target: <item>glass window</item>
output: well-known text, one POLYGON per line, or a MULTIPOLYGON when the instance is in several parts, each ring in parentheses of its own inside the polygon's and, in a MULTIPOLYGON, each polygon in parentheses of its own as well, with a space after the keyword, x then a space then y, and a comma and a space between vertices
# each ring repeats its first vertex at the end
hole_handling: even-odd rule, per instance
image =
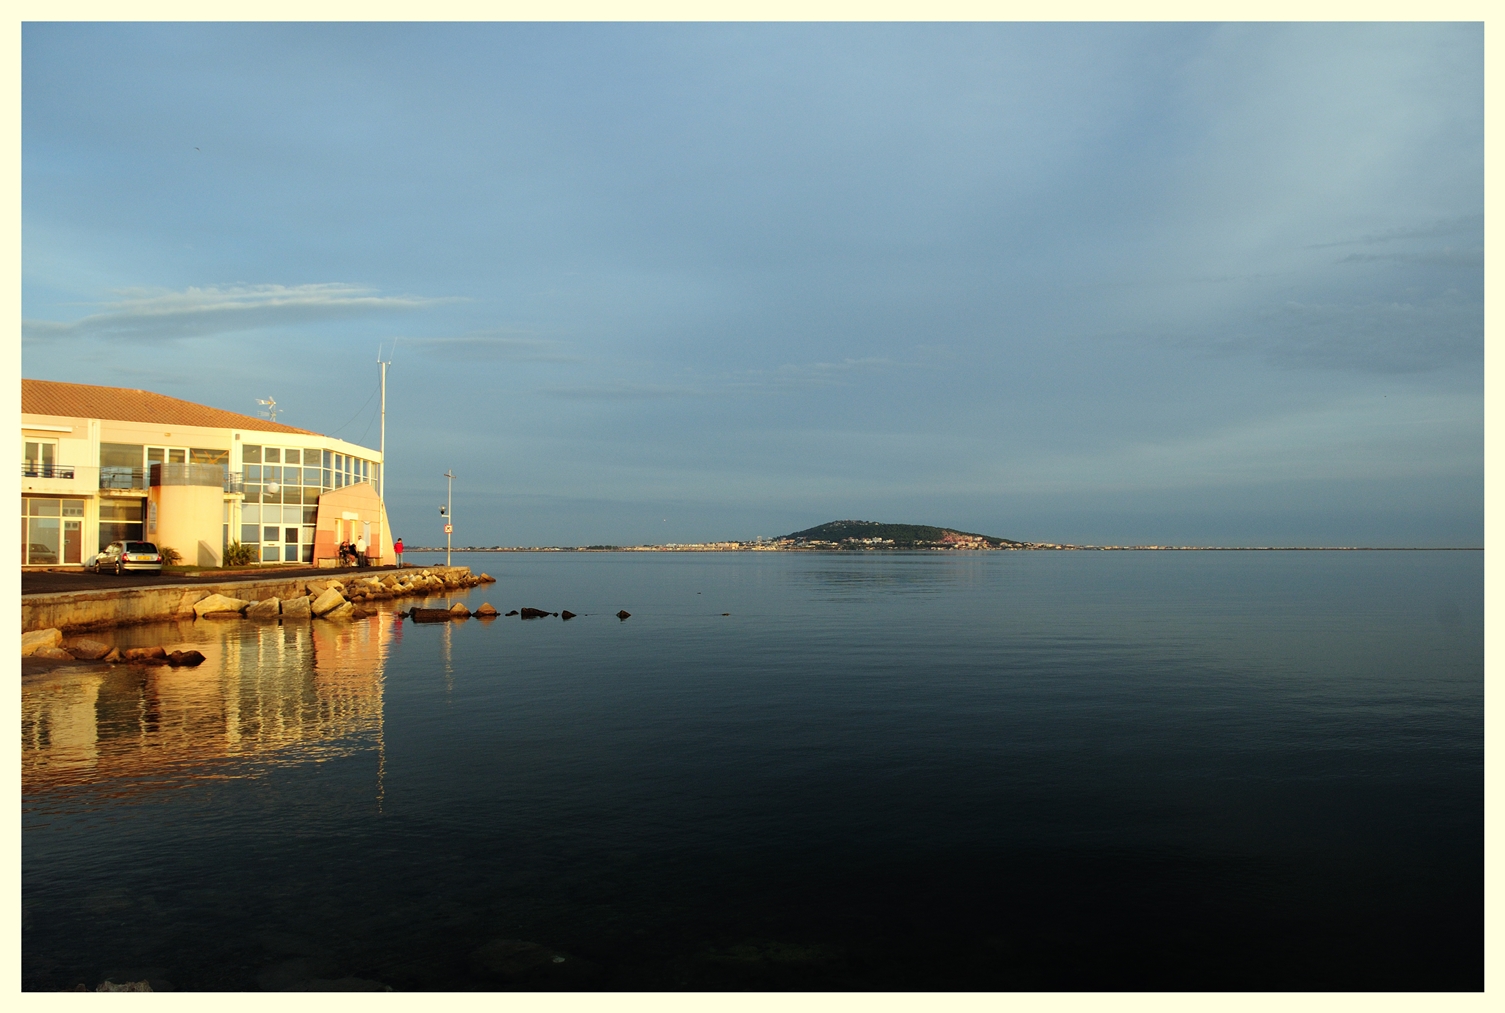
POLYGON ((30 502, 30 515, 34 516, 55 517, 59 516, 59 500, 53 499, 42 499, 32 498, 30 502))
POLYGON ((50 517, 32 517, 29 522, 27 559, 30 564, 57 564, 60 545, 60 523, 55 515, 50 517))
POLYGON ((299 529, 296 527, 288 527, 284 529, 284 542, 295 544, 298 542, 298 535, 299 529))
POLYGON ((284 561, 294 562, 298 561, 300 554, 298 544, 289 544, 284 546, 284 561))
POLYGON ((343 487, 344 477, 342 473, 337 470, 334 474, 334 488, 338 489, 343 487))
POLYGON ((306 524, 315 524, 317 520, 317 506, 304 506, 302 513, 302 521, 306 524))
POLYGON ((138 468, 142 467, 144 449, 144 445, 127 445, 108 443, 100 443, 100 463, 102 467, 113 467, 138 468))
POLYGON ((259 525, 255 524, 242 524, 240 540, 243 544, 257 544, 260 540, 260 536, 259 525))
POLYGON ((155 447, 148 447, 146 456, 148 465, 155 463, 165 463, 165 448, 155 447))
POLYGON ((301 453, 299 449, 295 448, 290 448, 284 451, 284 464, 301 464, 301 453))
POLYGON ((306 506, 311 505, 316 505, 319 499, 320 491, 317 486, 304 486, 303 491, 303 504, 306 506))
POLYGON ((333 488, 333 484, 332 471, 327 468, 322 471, 322 485, 324 489, 333 488))
POLYGON ((299 524, 302 520, 302 507, 298 505, 284 505, 282 508, 282 519, 284 524, 299 524))
POLYGON ((263 536, 261 540, 265 542, 274 542, 279 540, 280 527, 272 526, 265 526, 263 529, 263 536))
POLYGON ((219 464, 228 466, 229 460, 229 451, 198 448, 189 448, 189 463, 204 464, 219 464))
POLYGON ((280 448, 264 447, 263 452, 264 463, 280 463, 281 459, 281 452, 280 448))
POLYGON ((139 521, 134 523, 102 520, 99 525, 99 538, 98 547, 102 551, 112 543, 130 540, 139 540, 143 534, 143 526, 139 521))
POLYGON ((262 496, 262 502, 269 504, 280 504, 282 501, 282 493, 280 485, 277 487, 277 491, 273 492, 270 485, 263 487, 262 496))
POLYGON ((61 500, 61 512, 63 517, 83 517, 84 513, 84 500, 61 500))
POLYGON ((313 563, 314 546, 311 544, 306 544, 302 546, 301 561, 305 563, 313 563))
POLYGON ((244 487, 245 503, 259 503, 262 495, 262 486, 258 483, 246 483, 244 487))
POLYGON ((244 445, 242 449, 242 458, 243 464, 260 464, 262 460, 262 446, 244 445))
POLYGON ((244 477, 245 481, 261 482, 261 465, 247 465, 244 469, 244 477))
POLYGON ((316 530, 314 526, 304 526, 301 530, 301 541, 306 544, 310 544, 314 543, 316 530))
POLYGON ((186 449, 170 449, 168 452, 167 463, 187 463, 186 453, 186 449))
POLYGON ((322 451, 322 469, 331 469, 333 456, 332 452, 326 449, 322 451))
POLYGON ((320 479, 320 470, 316 468, 309 468, 305 467, 302 472, 303 482, 305 486, 318 486, 320 479))
POLYGON ((228 523, 230 519, 230 505, 228 501, 226 501, 221 505, 223 506, 222 515, 222 523, 228 523))
MULTIPOLYGON (((261 508, 259 504, 245 503, 242 507, 242 523, 253 524, 259 523, 261 516, 261 508)), ((254 541, 258 539, 250 539, 254 541)))
POLYGON ((143 517, 143 500, 135 499, 131 500, 102 500, 99 505, 99 513, 101 521, 109 520, 130 521, 140 521, 143 517))
POLYGON ((267 562, 274 562, 279 560, 279 550, 277 544, 263 546, 262 555, 262 561, 267 562))

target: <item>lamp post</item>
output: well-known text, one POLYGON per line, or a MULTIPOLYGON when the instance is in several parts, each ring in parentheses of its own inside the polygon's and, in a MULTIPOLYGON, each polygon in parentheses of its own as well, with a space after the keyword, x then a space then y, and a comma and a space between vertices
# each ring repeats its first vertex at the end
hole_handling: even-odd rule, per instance
POLYGON ((441 509, 441 515, 445 517, 446 551, 446 567, 451 566, 451 543, 453 526, 452 521, 452 484, 454 476, 447 470, 444 476, 448 481, 447 507, 441 509))

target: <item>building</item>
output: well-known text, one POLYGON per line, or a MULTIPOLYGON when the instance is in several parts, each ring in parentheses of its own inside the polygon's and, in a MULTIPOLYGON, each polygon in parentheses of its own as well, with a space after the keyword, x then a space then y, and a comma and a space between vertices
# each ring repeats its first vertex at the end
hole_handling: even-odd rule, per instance
POLYGON ((335 564, 339 541, 364 536, 374 563, 391 562, 390 531, 381 497, 381 453, 302 429, 141 390, 22 379, 22 562, 24 566, 81 566, 112 541, 143 540, 178 550, 186 564, 220 566, 225 548, 233 541, 255 546, 262 564, 335 564))

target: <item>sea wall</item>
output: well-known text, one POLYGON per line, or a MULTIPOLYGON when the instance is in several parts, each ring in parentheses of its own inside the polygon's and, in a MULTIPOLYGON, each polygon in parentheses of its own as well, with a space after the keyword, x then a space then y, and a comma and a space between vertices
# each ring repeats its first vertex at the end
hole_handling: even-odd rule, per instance
MULTIPOLYGON (((329 579, 304 575, 296 578, 273 578, 237 581, 180 583, 82 591, 24 595, 21 600, 22 633, 53 628, 68 634, 111 627, 172 619, 176 617, 185 592, 201 592, 257 601, 271 597, 292 598, 302 595, 310 580, 329 579)), ((439 576, 470 577, 470 567, 429 566, 422 569, 439 576)), ((346 578, 347 572, 340 572, 334 579, 346 578)), ((351 574, 367 575, 358 571, 347 571, 351 574)))

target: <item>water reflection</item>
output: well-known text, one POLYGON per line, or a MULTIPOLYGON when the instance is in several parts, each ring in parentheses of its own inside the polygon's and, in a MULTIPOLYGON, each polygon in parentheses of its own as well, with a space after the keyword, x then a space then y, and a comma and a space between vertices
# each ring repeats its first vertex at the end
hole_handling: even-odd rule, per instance
POLYGON ((378 801, 384 788, 383 671, 398 629, 389 615, 351 623, 200 623, 181 631, 177 624, 131 630, 131 640, 161 643, 170 650, 190 646, 207 656, 197 668, 106 666, 70 666, 22 679, 22 771, 24 792, 31 795, 104 788, 117 798, 205 777, 255 777, 270 764, 301 763, 374 747, 378 755, 378 801), (192 642, 170 644, 184 633, 192 633, 192 642))
POLYGON ((983 577, 979 567, 987 561, 968 557, 960 553, 944 555, 866 555, 854 553, 847 557, 821 557, 822 565, 789 570, 788 577, 795 584, 809 588, 818 601, 857 601, 895 595, 915 595, 934 596, 961 586, 977 585, 983 577))

